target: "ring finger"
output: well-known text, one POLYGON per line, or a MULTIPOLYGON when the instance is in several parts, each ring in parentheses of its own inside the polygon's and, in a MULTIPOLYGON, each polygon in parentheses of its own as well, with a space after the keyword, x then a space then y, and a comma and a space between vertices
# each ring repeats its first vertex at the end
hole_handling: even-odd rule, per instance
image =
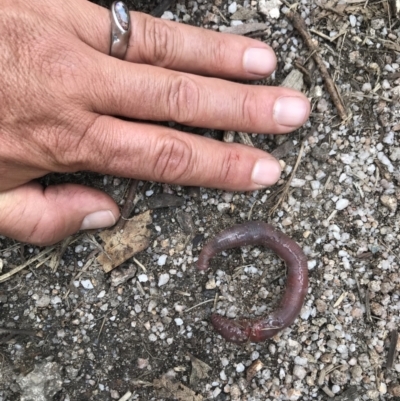
MULTIPOLYGON (((180 71, 226 78, 255 79, 266 76, 272 73, 276 66, 276 58, 272 49, 263 42, 237 35, 219 33, 187 25, 152 17, 143 13, 131 12, 131 29, 130 44, 125 59, 131 62, 153 65, 180 71)), ((85 4, 81 4, 79 19, 75 15, 71 20, 76 22, 75 29, 87 44, 104 54, 108 54, 110 49, 110 11, 86 1, 85 4)))

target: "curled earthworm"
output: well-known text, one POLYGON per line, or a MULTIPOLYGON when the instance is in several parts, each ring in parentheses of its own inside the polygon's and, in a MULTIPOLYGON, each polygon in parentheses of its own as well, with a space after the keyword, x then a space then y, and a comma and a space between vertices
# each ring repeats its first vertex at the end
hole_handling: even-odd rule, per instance
POLYGON ((293 240, 267 223, 256 221, 246 222, 246 223, 234 226, 223 231, 206 244, 200 253, 197 265, 199 270, 206 270, 209 266, 209 262, 212 257, 223 250, 250 245, 263 245, 271 249, 287 263, 287 283, 285 292, 276 310, 264 317, 252 319, 229 319, 219 314, 212 314, 211 319, 214 329, 228 341, 240 344, 250 341, 255 342, 261 342, 272 337, 281 330, 293 323, 300 312, 308 289, 308 270, 306 256, 298 244, 293 240))

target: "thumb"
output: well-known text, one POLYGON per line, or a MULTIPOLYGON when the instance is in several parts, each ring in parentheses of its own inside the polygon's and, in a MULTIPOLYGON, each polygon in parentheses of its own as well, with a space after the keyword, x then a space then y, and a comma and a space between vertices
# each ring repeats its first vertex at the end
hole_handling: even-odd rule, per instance
POLYGON ((114 225, 119 217, 119 209, 113 199, 101 191, 91 188, 73 184, 67 184, 50 186, 45 189, 39 184, 35 182, 31 182, 22 186, 0 193, 0 234, 13 238, 20 241, 42 246, 53 244, 80 230, 101 228, 114 225))

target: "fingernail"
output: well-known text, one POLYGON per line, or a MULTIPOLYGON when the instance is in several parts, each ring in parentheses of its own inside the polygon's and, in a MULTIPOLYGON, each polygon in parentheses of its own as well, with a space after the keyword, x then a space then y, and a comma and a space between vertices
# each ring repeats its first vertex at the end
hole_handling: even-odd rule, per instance
POLYGON ((259 48, 250 48, 245 51, 243 58, 243 65, 245 70, 250 73, 258 75, 268 75, 272 73, 275 69, 276 65, 276 57, 274 53, 271 49, 259 48))
POLYGON ((116 220, 114 216, 110 210, 101 210, 103 211, 98 211, 87 215, 84 219, 81 225, 80 230, 85 230, 102 228, 109 227, 115 224, 116 220))
POLYGON ((279 124, 287 126, 296 127, 302 125, 306 121, 309 108, 309 103, 307 99, 302 97, 281 97, 276 100, 273 111, 274 120, 279 124))
POLYGON ((253 183, 263 186, 268 186, 272 185, 277 182, 280 176, 281 172, 281 167, 279 163, 276 159, 267 158, 263 158, 258 160, 253 168, 252 175, 252 179, 253 183))

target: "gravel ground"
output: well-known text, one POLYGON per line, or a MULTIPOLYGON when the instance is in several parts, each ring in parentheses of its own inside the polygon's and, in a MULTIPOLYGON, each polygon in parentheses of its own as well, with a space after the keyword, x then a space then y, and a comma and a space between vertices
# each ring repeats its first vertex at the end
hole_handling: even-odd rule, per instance
MULTIPOLYGON (((97 233, 83 234, 55 248, 39 249, 0 237, 0 268, 2 275, 37 256, 35 261, 0 285, 0 400, 220 400, 399 400, 400 346, 396 330, 400 321, 399 274, 400 224, 398 205, 400 198, 400 119, 398 101, 400 94, 400 23, 387 1, 322 1, 320 6, 309 0, 302 0, 297 6, 340 93, 348 119, 342 122, 311 53, 286 15, 288 7, 275 1, 195 1, 172 3, 162 17, 215 30, 230 30, 259 38, 272 45, 280 61, 273 77, 259 84, 280 85, 292 70, 299 70, 304 81, 302 89, 312 101, 313 109, 309 122, 293 134, 278 137, 249 135, 253 145, 277 155, 285 168, 280 181, 274 188, 248 193, 232 193, 215 190, 164 186, 156 183, 139 183, 134 215, 153 208, 150 245, 111 273, 105 274, 95 258, 102 246, 97 233), (204 274, 197 272, 194 264, 203 243, 221 229, 250 219, 268 221, 300 243, 308 258, 310 285, 305 304, 296 322, 266 343, 231 345, 214 332, 208 320, 213 308, 228 316, 260 316, 275 307, 285 285, 285 267, 268 249, 253 247, 232 250, 213 259, 211 269, 204 274), (174 206, 157 209, 156 201, 174 206)), ((81 173, 72 176, 46 176, 45 183, 64 181, 84 182, 106 190, 122 205, 129 182, 115 177, 81 173)), ((134 2, 131 8, 151 12, 157 4, 134 2)), ((224 133, 183 128, 222 140, 224 133)))

